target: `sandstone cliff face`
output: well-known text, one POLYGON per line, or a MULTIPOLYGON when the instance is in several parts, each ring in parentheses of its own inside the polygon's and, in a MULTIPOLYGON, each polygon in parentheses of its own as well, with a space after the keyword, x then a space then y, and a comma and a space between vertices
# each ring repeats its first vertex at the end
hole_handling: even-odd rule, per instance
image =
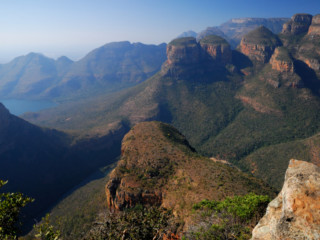
POLYGON ((295 14, 291 19, 291 20, 284 24, 283 27, 282 33, 285 34, 290 34, 295 35, 305 33, 307 33, 312 20, 312 15, 308 14, 295 14))
POLYGON ((198 43, 195 38, 191 37, 182 38, 176 39, 170 42, 167 46, 167 61, 163 64, 162 69, 162 74, 177 77, 185 76, 189 77, 193 74, 202 74, 206 75, 210 74, 217 68, 225 67, 226 64, 231 63, 232 53, 230 46, 225 39, 215 35, 207 36, 198 43))
POLYGON ((270 64, 272 65, 272 69, 279 71, 279 72, 292 73, 294 72, 294 66, 293 62, 286 49, 281 47, 277 47, 279 48, 276 48, 270 60, 270 64))
POLYGON ((191 37, 186 37, 188 38, 182 38, 174 40, 167 45, 167 58, 168 58, 167 62, 169 65, 178 64, 193 64, 199 62, 199 61, 201 57, 201 52, 198 43, 197 43, 195 38, 191 37))
POLYGON ((308 239, 313 240, 320 239, 320 168, 313 164, 302 161, 294 160, 290 160, 289 166, 286 173, 283 187, 277 198, 274 199, 269 205, 265 216, 260 221, 253 231, 253 235, 252 240, 299 240, 308 239))
POLYGON ((272 55, 274 50, 276 47, 281 45, 281 43, 277 37, 277 36, 272 33, 271 31, 264 27, 260 27, 255 30, 249 33, 242 38, 241 42, 239 47, 241 52, 245 55, 249 57, 252 61, 260 63, 267 63, 272 55))
POLYGON ((319 15, 315 15, 312 19, 312 22, 310 26, 308 31, 308 35, 320 35, 320 14, 317 14, 319 15))
POLYGON ((231 63, 232 57, 232 52, 230 46, 225 39, 222 38, 217 36, 211 35, 205 37, 200 41, 200 45, 204 52, 213 59, 216 63, 224 65, 228 63, 231 63))
POLYGON ((106 190, 107 202, 109 209, 113 211, 117 211, 122 210, 126 208, 131 208, 138 204, 154 206, 160 206, 162 203, 162 191, 152 191, 142 189, 139 183, 133 178, 127 178, 125 177, 121 178, 117 178, 113 173, 111 179, 106 186, 106 190))

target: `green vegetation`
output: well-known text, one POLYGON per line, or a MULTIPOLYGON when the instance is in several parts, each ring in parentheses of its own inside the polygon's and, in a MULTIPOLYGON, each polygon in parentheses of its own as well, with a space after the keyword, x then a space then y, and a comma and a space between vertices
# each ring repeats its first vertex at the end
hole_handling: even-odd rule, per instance
POLYGON ((160 239, 160 237, 173 227, 175 227, 171 221, 173 216, 171 212, 165 209, 150 207, 151 208, 146 208, 138 204, 136 207, 127 210, 123 212, 117 213, 112 213, 99 222, 96 222, 94 227, 84 239, 85 240, 93 239, 108 240, 117 240, 126 239, 130 240, 153 239, 160 239))
POLYGON ((278 51, 277 60, 289 62, 292 62, 292 59, 288 51, 285 47, 278 47, 277 49, 278 51))
POLYGON ((178 38, 173 40, 168 44, 170 45, 177 46, 181 46, 196 45, 197 43, 195 38, 191 37, 185 37, 183 38, 178 38))
MULTIPOLYGON (((0 193, 0 239, 7 240, 12 240, 17 239, 21 227, 20 216, 21 209, 29 203, 35 201, 31 198, 27 197, 20 193, 0 193)), ((0 188, 7 184, 7 181, 0 180, 0 188)))
POLYGON ((219 36, 213 35, 209 35, 207 36, 206 36, 200 40, 200 43, 207 44, 226 45, 229 45, 229 43, 223 38, 219 36))
POLYGON ((50 224, 49 219, 49 214, 48 214, 43 218, 42 219, 40 224, 34 225, 34 229, 36 233, 35 235, 36 239, 43 240, 59 240, 60 238, 60 232, 59 230, 55 230, 53 226, 50 224))
POLYGON ((202 218, 200 221, 196 221, 198 226, 194 226, 192 231, 187 234, 187 238, 201 240, 209 240, 213 239, 220 240, 239 240, 250 239, 250 231, 252 227, 256 225, 259 220, 264 214, 267 206, 271 199, 267 196, 263 195, 257 195, 252 193, 244 196, 235 196, 232 198, 228 197, 222 201, 214 201, 204 200, 194 205, 193 208, 196 214, 202 218))
POLYGON ((64 240, 68 240, 81 239, 90 229, 93 223, 101 212, 107 212, 105 194, 105 186, 108 179, 108 174, 114 166, 107 166, 91 176, 90 178, 84 181, 81 185, 62 200, 50 211, 49 222, 54 228, 59 230, 61 234, 61 238, 64 240))
POLYGON ((260 27, 250 32, 244 36, 245 42, 256 44, 260 44, 272 47, 281 45, 281 43, 278 37, 274 34, 267 28, 263 26, 260 27))

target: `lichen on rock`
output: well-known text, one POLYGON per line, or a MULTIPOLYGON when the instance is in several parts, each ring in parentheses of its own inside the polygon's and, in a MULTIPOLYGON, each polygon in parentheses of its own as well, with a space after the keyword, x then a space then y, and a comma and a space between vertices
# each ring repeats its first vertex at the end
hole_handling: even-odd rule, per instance
POLYGON ((285 177, 285 181, 282 189, 278 196, 268 205, 266 215, 259 221, 258 225, 254 228, 253 233, 252 240, 280 240, 284 239, 289 240, 299 240, 308 239, 313 240, 320 239, 320 168, 314 164, 302 161, 291 159, 285 177))

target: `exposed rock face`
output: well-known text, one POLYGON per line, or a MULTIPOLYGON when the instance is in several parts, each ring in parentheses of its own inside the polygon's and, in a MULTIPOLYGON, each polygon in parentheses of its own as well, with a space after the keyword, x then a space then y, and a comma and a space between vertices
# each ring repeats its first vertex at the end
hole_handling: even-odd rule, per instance
POLYGON ((267 63, 272 55, 274 50, 276 47, 281 45, 281 43, 277 36, 272 33, 271 31, 266 28, 262 26, 244 36, 241 41, 240 46, 240 51, 244 54, 248 56, 252 61, 254 61, 262 63, 267 63))
POLYGON ((285 34, 290 34, 295 35, 305 33, 307 33, 312 20, 312 15, 308 14, 294 14, 296 15, 292 16, 291 20, 284 24, 283 27, 282 33, 285 34))
POLYGON ((316 71, 319 71, 320 69, 320 64, 319 60, 315 59, 311 59, 303 58, 304 62, 312 69, 316 71))
POLYGON ((223 65, 231 62, 232 56, 232 52, 230 46, 226 40, 218 36, 212 35, 203 38, 200 42, 200 44, 203 50, 214 60, 218 63, 223 65))
POLYGON ((200 48, 195 38, 191 37, 185 37, 187 38, 182 38, 176 39, 170 42, 167 46, 167 58, 168 58, 167 62, 169 65, 178 64, 182 65, 189 64, 193 64, 199 62, 199 61, 201 57, 201 53, 200 48))
POLYGON ((160 206, 162 202, 162 195, 161 191, 150 191, 141 189, 137 183, 135 179, 125 178, 120 179, 116 177, 110 180, 107 185, 106 188, 107 203, 110 210, 122 210, 125 208, 129 208, 133 207, 138 204, 157 206, 160 206))
POLYGON ((272 69, 282 72, 289 73, 287 72, 293 73, 294 71, 294 66, 293 62, 286 49, 282 47, 277 47, 279 48, 276 48, 270 60, 270 64, 272 65, 272 69))
POLYGON ((308 239, 313 240, 320 239, 320 168, 313 164, 302 161, 295 160, 291 160, 285 176, 285 181, 282 189, 277 198, 274 199, 269 205, 265 216, 260 221, 253 231, 253 235, 252 240, 299 240, 308 239))
POLYGON ((308 35, 320 35, 320 14, 316 15, 312 18, 312 23, 309 28, 308 35))

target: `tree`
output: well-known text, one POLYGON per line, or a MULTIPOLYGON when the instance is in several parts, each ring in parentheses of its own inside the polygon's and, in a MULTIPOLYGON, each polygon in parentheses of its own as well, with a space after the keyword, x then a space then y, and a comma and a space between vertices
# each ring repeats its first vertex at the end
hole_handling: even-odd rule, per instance
POLYGON ((49 214, 47 214, 42 220, 40 224, 34 225, 34 229, 36 233, 35 236, 37 239, 42 240, 59 240, 60 238, 60 232, 59 230, 55 230, 53 226, 49 223, 49 214))
MULTIPOLYGON (((18 235, 21 224, 19 220, 21 208, 25 207, 29 203, 33 202, 34 199, 25 196, 21 193, 0 193, 0 239, 9 240, 13 239, 17 239, 17 235, 18 235)), ((0 188, 9 182, 7 181, 0 180, 0 188)))

